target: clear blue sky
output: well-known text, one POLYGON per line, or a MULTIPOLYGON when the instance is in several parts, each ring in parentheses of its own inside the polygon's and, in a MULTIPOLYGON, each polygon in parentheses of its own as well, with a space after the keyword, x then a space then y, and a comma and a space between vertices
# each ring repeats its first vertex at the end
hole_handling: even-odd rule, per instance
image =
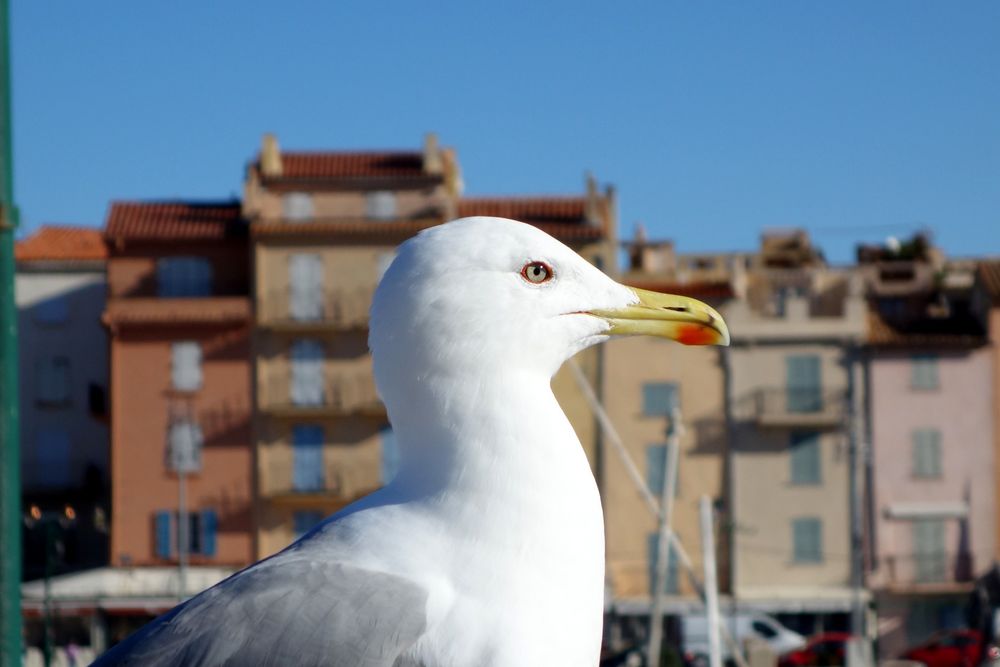
POLYGON ((764 226, 805 226, 835 261, 847 260, 857 239, 872 241, 927 225, 950 254, 1000 254, 1000 2, 986 0, 957 3, 904 0, 877 2, 412 2, 258 2, 227 0, 169 2, 12 0, 16 192, 27 230, 45 222, 102 224, 108 201, 120 198, 222 198, 239 193, 245 162, 256 152, 262 132, 275 131, 286 149, 417 147, 428 129, 458 149, 469 194, 581 192, 585 169, 618 186, 623 234, 641 219, 654 237, 673 237, 682 251, 751 249, 764 226))

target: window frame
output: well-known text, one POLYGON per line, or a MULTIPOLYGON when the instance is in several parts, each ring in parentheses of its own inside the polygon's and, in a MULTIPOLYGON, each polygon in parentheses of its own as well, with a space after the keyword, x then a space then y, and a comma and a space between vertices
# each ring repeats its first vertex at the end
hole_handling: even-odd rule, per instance
POLYGON ((824 563, 823 542, 823 522, 821 517, 812 516, 794 517, 791 522, 792 534, 792 562, 797 565, 815 565, 824 563), (807 527, 815 528, 815 553, 808 553, 804 550, 800 550, 800 531, 807 527))
POLYGON ((940 368, 940 356, 933 353, 921 353, 910 356, 910 389, 916 391, 936 391, 941 389, 940 368))

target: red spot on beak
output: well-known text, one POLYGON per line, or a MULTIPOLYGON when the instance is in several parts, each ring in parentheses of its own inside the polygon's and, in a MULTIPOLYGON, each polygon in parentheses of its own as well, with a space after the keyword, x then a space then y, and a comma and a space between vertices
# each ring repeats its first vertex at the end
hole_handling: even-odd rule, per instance
POLYGON ((685 324, 680 326, 676 340, 681 343, 687 345, 711 345, 718 341, 720 335, 716 331, 708 327, 696 324, 685 324))

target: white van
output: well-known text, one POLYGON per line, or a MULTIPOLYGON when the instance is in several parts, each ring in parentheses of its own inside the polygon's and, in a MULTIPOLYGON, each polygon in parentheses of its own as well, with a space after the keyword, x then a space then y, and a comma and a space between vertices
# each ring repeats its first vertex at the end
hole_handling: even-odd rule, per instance
MULTIPOLYGON (((775 618, 759 612, 747 611, 731 615, 724 615, 723 619, 733 638, 742 647, 745 639, 752 637, 762 640, 778 655, 802 648, 806 643, 805 637, 784 627, 775 618)), ((681 617, 682 633, 682 648, 689 664, 708 665, 709 642, 707 617, 703 614, 692 614, 681 617)), ((723 661, 731 656, 731 651, 723 635, 720 639, 721 650, 723 661)))

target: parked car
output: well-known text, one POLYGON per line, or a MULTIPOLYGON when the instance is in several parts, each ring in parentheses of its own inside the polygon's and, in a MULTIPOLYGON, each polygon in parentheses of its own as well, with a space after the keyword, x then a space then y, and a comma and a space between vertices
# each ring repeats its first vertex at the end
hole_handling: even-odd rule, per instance
POLYGON ((904 652, 902 658, 920 662, 929 667, 978 667, 983 656, 984 642, 982 634, 975 630, 950 630, 937 633, 925 642, 904 652))
MULTIPOLYGON (((806 642, 803 636, 785 627, 775 619, 763 613, 748 611, 722 617, 726 626, 738 645, 742 646, 747 638, 753 637, 765 641, 778 656, 805 646, 806 642)), ((696 666, 708 665, 709 643, 707 616, 701 614, 682 617, 682 644, 684 651, 685 663, 696 666)), ((721 654, 724 661, 732 656, 726 640, 721 638, 721 654)))
POLYGON ((847 644, 853 637, 849 633, 839 632, 830 632, 816 635, 808 639, 806 644, 803 648, 784 654, 779 660, 779 667, 823 667, 840 666, 846 664, 847 644))

